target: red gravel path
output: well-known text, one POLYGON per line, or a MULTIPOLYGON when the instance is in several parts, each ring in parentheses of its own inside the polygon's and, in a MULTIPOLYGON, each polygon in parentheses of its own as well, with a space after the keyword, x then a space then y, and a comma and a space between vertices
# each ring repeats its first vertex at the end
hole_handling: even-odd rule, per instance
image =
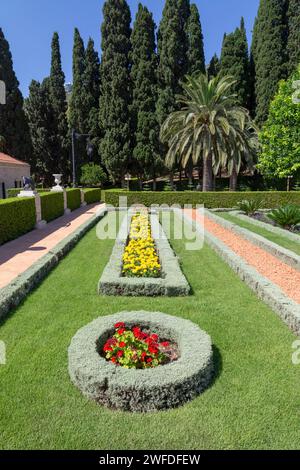
POLYGON ((205 225, 205 230, 212 234, 230 248, 261 274, 282 289, 285 294, 296 302, 300 304, 300 272, 294 269, 249 241, 216 223, 212 221, 195 210, 185 210, 188 216, 196 220, 205 225))

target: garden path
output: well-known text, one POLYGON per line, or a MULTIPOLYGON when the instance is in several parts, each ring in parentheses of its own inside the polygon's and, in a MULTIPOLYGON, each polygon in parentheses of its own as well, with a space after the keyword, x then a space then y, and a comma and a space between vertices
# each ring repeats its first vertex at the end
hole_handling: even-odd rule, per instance
POLYGON ((19 275, 26 271, 33 264, 52 249, 60 242, 95 215, 99 209, 103 208, 103 204, 97 203, 77 209, 69 215, 65 215, 49 223, 42 229, 36 229, 12 241, 0 246, 0 288, 5 287, 19 275))
POLYGON ((225 244, 229 248, 239 256, 247 263, 258 271, 263 276, 279 287, 291 299, 300 304, 300 272, 278 259, 278 258, 252 243, 241 236, 234 233, 230 230, 225 228, 220 224, 211 220, 198 212, 197 210, 184 210, 187 215, 204 226, 204 230, 207 231, 225 244))

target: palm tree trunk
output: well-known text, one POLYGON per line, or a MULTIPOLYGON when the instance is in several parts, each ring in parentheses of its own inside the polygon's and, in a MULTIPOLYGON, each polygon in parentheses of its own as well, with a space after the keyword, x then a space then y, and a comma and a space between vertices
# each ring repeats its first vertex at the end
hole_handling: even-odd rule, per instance
POLYGON ((212 162, 212 155, 210 154, 205 160, 204 158, 203 167, 203 192, 208 192, 213 190, 213 181, 212 162))
POLYGON ((234 165, 233 170, 231 175, 230 178, 230 191, 235 192, 237 189, 237 184, 238 176, 235 164, 234 165))

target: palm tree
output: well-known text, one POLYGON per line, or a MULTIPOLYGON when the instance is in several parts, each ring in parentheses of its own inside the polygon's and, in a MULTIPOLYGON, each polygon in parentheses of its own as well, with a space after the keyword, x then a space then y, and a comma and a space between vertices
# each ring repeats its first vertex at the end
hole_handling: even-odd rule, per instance
MULTIPOLYGON (((249 113, 246 109, 236 105, 236 96, 229 91, 236 82, 233 77, 216 77, 209 80, 206 75, 201 74, 197 77, 187 75, 185 83, 181 84, 186 95, 177 97, 177 103, 182 109, 170 114, 161 127, 161 141, 170 145, 166 157, 166 165, 172 168, 178 160, 185 169, 191 157, 194 165, 198 164, 201 157, 203 161, 203 191, 213 191, 213 173, 215 174, 229 162, 238 160, 241 154, 250 150, 247 140, 249 136, 245 130, 250 121, 249 113)), ((239 165, 235 165, 237 170, 239 165)))

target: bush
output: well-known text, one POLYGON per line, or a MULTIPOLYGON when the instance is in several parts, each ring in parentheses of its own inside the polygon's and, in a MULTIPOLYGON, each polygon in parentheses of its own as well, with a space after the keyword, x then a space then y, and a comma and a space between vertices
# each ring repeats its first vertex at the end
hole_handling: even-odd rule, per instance
POLYGON ((250 216, 254 215, 258 210, 262 208, 263 204, 263 201, 258 199, 256 200, 246 200, 240 201, 237 205, 238 208, 247 215, 250 216))
POLYGON ((0 200, 0 245, 10 240, 12 240, 34 229, 36 223, 35 198, 12 198, 7 200, 0 200))
POLYGON ((250 201, 255 200, 263 201, 262 208, 275 208, 282 205, 291 204, 295 204, 300 205, 300 192, 245 192, 241 193, 237 192, 212 192, 206 193, 194 191, 178 192, 131 192, 119 190, 107 190, 102 192, 102 200, 113 206, 118 207, 120 196, 127 197, 128 205, 137 204, 143 204, 148 207, 154 204, 160 205, 165 204, 169 205, 178 204, 182 206, 186 204, 190 204, 194 206, 204 204, 206 208, 234 208, 241 199, 246 199, 250 201))
MULTIPOLYGON (((20 192, 21 190, 22 192, 22 188, 12 188, 7 190, 7 197, 10 198, 17 197, 20 192)), ((39 193, 49 192, 51 190, 49 189, 37 189, 35 190, 39 193)))
POLYGON ((81 190, 79 189, 68 189, 67 192, 67 207, 72 211, 73 211, 81 206, 81 190))
POLYGON ((291 204, 279 208, 272 211, 268 216, 272 220, 280 226, 286 229, 293 229, 296 225, 300 223, 300 207, 291 204))
POLYGON ((101 189, 85 189, 84 192, 84 199, 87 204, 91 204, 102 201, 101 200, 101 189))
POLYGON ((41 203, 42 219, 49 222, 63 215, 64 213, 64 200, 62 192, 54 192, 52 193, 44 193, 40 194, 41 198, 41 203))
POLYGON ((80 183, 85 186, 99 186, 99 187, 105 182, 107 178, 106 175, 103 170, 100 166, 93 163, 90 163, 85 165, 81 167, 81 174, 80 183))

